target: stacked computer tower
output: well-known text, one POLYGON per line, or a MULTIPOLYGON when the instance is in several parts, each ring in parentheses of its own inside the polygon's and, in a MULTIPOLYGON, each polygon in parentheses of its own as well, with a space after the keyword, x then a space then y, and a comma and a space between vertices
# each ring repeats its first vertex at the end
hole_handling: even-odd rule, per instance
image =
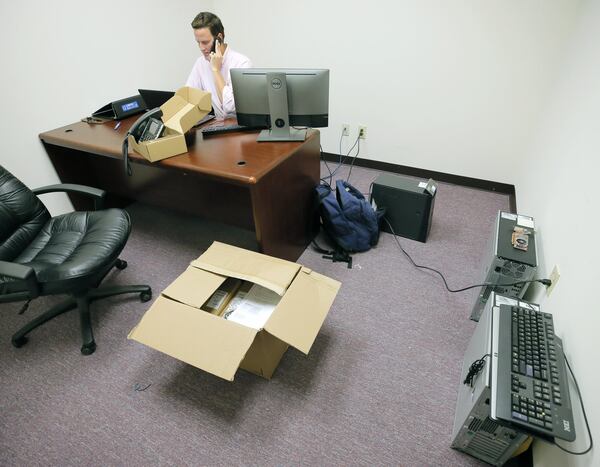
POLYGON ((525 282, 533 279, 537 269, 537 257, 534 221, 532 217, 499 211, 482 266, 482 271, 479 276, 489 285, 476 290, 475 301, 470 318, 478 322, 492 291, 493 292, 514 298, 522 298, 528 287, 529 283, 525 282))
POLYGON ((491 309, 496 300, 496 294, 491 292, 480 316, 479 322, 467 349, 464 357, 454 423, 452 447, 492 465, 502 465, 517 452, 522 445, 528 440, 528 435, 510 426, 502 424, 490 417, 491 382, 490 357, 492 350, 492 316, 491 309), (483 362, 479 372, 473 374, 470 382, 464 383, 464 379, 471 369, 472 364, 479 360, 483 362))

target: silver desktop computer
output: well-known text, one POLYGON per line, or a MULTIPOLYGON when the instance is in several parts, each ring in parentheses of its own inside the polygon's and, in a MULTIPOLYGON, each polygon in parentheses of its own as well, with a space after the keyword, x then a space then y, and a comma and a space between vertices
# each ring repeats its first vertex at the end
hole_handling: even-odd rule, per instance
POLYGON ((537 267, 537 257, 534 221, 532 217, 499 211, 490 242, 487 248, 482 266, 482 271, 479 277, 483 278, 483 283, 492 284, 475 290, 474 304, 470 318, 478 322, 492 291, 493 292, 514 298, 522 298, 528 287, 529 283, 505 286, 501 284, 511 284, 534 279, 537 267))
POLYGON ((478 324, 465 353, 460 380, 451 447, 493 465, 502 465, 516 453, 528 439, 528 435, 507 424, 501 424, 490 417, 491 383, 490 355, 492 350, 492 315, 491 308, 496 300, 496 294, 491 292, 479 320, 478 324), (478 373, 473 374, 470 384, 464 384, 465 377, 469 374, 472 363, 483 358, 483 365, 478 373))

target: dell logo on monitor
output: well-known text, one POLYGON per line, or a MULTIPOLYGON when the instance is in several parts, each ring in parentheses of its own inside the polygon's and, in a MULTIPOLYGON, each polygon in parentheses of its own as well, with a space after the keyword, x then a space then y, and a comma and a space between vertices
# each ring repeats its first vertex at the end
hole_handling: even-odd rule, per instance
POLYGON ((278 78, 274 78, 271 82, 272 87, 275 89, 280 89, 282 86, 282 81, 278 78))

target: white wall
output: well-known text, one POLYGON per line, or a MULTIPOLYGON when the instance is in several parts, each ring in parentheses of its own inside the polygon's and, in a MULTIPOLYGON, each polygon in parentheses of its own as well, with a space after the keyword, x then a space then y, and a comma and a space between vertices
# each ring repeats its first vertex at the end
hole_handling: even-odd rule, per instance
MULTIPOLYGON (((184 84, 198 52, 190 23, 198 12, 212 9, 214 1, 180 0, 173 2, 150 0, 89 2, 73 0, 25 0, 0 2, 2 65, 0 79, 0 103, 2 110, 0 130, 3 142, 0 163, 31 187, 59 182, 38 138, 39 133, 72 123, 111 101, 137 94, 137 88, 175 89, 184 84)), ((44 200, 54 215, 71 209, 66 195, 45 195, 44 200)))
POLYGON ((215 11, 223 19, 229 44, 250 56, 256 66, 323 67, 331 69, 330 104, 330 128, 322 132, 324 151, 338 153, 341 123, 352 124, 354 138, 359 124, 368 125, 368 138, 359 157, 513 184, 514 166, 538 116, 540 107, 555 76, 564 45, 578 12, 580 0, 454 0, 332 1, 310 0, 291 2, 221 0, 215 3, 215 11))
MULTIPOLYGON (((0 162, 31 186, 53 182, 57 179, 37 137, 40 132, 68 124, 114 99, 134 94, 138 87, 174 89, 183 83, 198 52, 188 25, 198 10, 213 10, 223 19, 229 44, 252 58, 256 66, 326 67, 331 69, 330 128, 323 130, 323 147, 326 152, 339 153, 340 123, 351 123, 353 132, 341 145, 346 152, 359 124, 368 125, 368 139, 361 147, 360 157, 513 184, 513 169, 555 75, 566 39, 579 10, 580 0, 487 0, 405 0, 372 2, 368 6, 355 0, 324 2, 311 0, 273 4, 264 0, 243 3, 230 0, 168 2, 153 0, 87 2, 30 0, 22 2, 1 2, 0 11, 4 23, 0 31, 3 65, 0 77, 0 97, 5 109, 1 131, 5 143, 0 162)), ((61 194, 45 198, 54 213, 69 209, 69 204, 61 194)))
MULTIPOLYGON (((538 130, 515 180, 519 212, 532 214, 537 220, 542 253, 540 257, 542 276, 547 277, 555 264, 559 266, 561 277, 549 298, 540 290, 536 297, 546 311, 553 313, 556 331, 564 339, 565 350, 579 383, 594 438, 600 441, 600 400, 597 396, 600 385, 599 363, 600 359, 600 311, 598 307, 598 286, 597 269, 600 262, 600 245, 598 241, 600 197, 598 183, 600 171, 600 56, 598 49, 600 42, 600 0, 587 2, 569 47, 558 83, 546 105, 538 130)), ((600 465, 600 454, 597 449, 582 457, 567 456, 557 449, 540 443, 533 452, 537 466, 595 466, 600 465)), ((584 425, 577 423, 577 441, 569 450, 580 451, 588 446, 584 425)), ((578 400, 572 389, 571 398, 573 405, 578 406, 578 400)))

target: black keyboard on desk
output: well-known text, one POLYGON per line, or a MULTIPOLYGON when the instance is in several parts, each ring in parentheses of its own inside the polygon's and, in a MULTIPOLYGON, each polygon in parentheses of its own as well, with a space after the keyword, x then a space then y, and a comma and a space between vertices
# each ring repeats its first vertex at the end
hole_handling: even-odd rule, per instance
POLYGON ((242 132, 255 131, 265 129, 265 126, 246 126, 235 124, 230 124, 228 125, 220 125, 222 126, 214 125, 208 126, 201 129, 203 136, 210 136, 233 132, 242 132))
POLYGON ((526 307, 502 305, 493 311, 497 326, 497 365, 493 365, 493 379, 495 386, 492 390, 492 414, 497 418, 516 424, 542 436, 559 438, 569 441, 575 440, 575 435, 566 370, 561 340, 555 336, 552 315, 526 307))

